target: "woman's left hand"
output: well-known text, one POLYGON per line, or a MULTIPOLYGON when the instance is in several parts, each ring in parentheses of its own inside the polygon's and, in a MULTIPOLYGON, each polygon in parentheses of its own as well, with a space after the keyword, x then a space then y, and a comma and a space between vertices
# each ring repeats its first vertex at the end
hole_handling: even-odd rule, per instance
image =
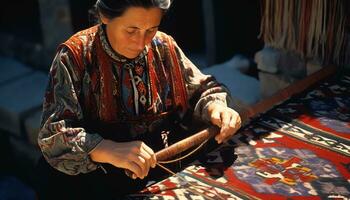
POLYGON ((218 143, 219 144, 223 142, 225 142, 232 137, 235 132, 241 127, 241 119, 238 113, 234 110, 226 106, 219 104, 213 103, 208 106, 208 113, 210 117, 211 122, 221 128, 220 133, 216 135, 215 139, 218 143))

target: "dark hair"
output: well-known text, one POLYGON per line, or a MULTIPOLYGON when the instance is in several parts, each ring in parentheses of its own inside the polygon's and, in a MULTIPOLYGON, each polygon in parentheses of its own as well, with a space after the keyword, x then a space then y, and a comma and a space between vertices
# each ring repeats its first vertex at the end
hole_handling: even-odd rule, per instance
POLYGON ((110 19, 118 17, 122 15, 128 8, 133 7, 138 7, 149 8, 156 7, 161 9, 165 12, 169 9, 171 2, 171 0, 97 0, 95 6, 97 12, 96 14, 100 13, 101 14, 105 17, 109 18, 110 19))

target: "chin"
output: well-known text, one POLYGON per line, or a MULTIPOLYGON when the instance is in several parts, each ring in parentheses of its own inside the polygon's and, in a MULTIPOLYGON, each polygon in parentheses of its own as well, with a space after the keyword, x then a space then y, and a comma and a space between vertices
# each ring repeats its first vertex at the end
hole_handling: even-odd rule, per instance
POLYGON ((139 54, 134 54, 136 55, 131 55, 126 58, 132 59, 136 58, 139 54))
POLYGON ((133 59, 137 57, 141 52, 136 52, 138 53, 134 52, 136 53, 129 53, 122 56, 124 56, 129 59, 133 59))

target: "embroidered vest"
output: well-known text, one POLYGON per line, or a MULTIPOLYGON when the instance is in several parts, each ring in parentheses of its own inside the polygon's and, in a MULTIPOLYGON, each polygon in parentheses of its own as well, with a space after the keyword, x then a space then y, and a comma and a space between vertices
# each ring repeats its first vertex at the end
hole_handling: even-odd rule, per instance
MULTIPOLYGON (((76 69, 74 69, 78 74, 81 84, 78 89, 79 94, 77 94, 84 113, 84 117, 87 122, 91 126, 90 122, 93 122, 95 127, 107 127, 111 125, 112 129, 123 123, 127 124, 141 122, 152 122, 167 116, 167 112, 163 113, 150 114, 134 117, 130 117, 123 108, 120 96, 119 83, 113 84, 113 72, 112 67, 113 59, 104 51, 98 32, 98 26, 95 26, 77 33, 59 46, 59 49, 66 47, 72 55, 76 69), (100 94, 99 99, 93 94, 100 94), (103 125, 99 124, 100 121, 103 125)), ((158 94, 164 90, 163 86, 166 82, 170 88, 171 93, 164 104, 169 112, 176 110, 185 112, 188 107, 185 85, 177 55, 174 45, 170 37, 161 32, 158 32, 150 45, 148 45, 147 62, 149 72, 150 86, 153 104, 156 99, 158 94), (156 53, 156 48, 160 53, 156 53)))

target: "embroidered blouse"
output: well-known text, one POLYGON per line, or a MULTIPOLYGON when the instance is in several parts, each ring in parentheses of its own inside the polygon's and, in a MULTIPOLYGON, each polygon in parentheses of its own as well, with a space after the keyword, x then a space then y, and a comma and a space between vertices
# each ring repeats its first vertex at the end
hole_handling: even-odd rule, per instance
MULTIPOLYGON (((173 43, 176 56, 176 61, 179 65, 184 84, 184 88, 188 101, 195 99, 195 102, 187 103, 194 112, 194 116, 209 122, 207 107, 214 102, 227 106, 231 104, 232 100, 226 87, 217 83, 213 77, 202 74, 198 68, 189 60, 171 37, 159 31, 152 40, 151 45, 146 46, 143 52, 137 57, 133 59, 128 59, 115 52, 110 45, 102 25, 87 30, 95 30, 96 34, 80 34, 80 39, 87 45, 80 47, 74 47, 82 52, 90 51, 93 53, 84 55, 92 55, 90 59, 91 63, 82 62, 85 67, 83 71, 78 68, 79 63, 75 58, 72 49, 64 45, 58 51, 53 61, 49 74, 49 80, 44 99, 41 127, 38 138, 38 142, 44 156, 51 166, 67 174, 73 175, 91 172, 99 166, 91 160, 89 153, 102 141, 103 137, 101 133, 88 131, 81 122, 93 123, 95 121, 107 121, 106 112, 113 113, 123 110, 128 116, 135 117, 146 115, 154 115, 171 110, 171 103, 169 99, 170 94, 173 89, 170 83, 165 80, 159 80, 153 77, 152 73, 157 74, 160 69, 164 69, 164 65, 171 66, 174 62, 169 60, 169 56, 164 56, 166 52, 170 52, 171 45, 163 38, 168 38, 173 43), (107 110, 104 100, 106 85, 117 85, 121 87, 111 87, 112 92, 111 99, 116 101, 120 100, 120 104, 115 104, 123 109, 107 110), (98 61, 93 55, 99 54, 98 49, 99 45, 104 54, 108 55, 108 59, 112 61, 110 65, 98 61), (101 69, 111 69, 112 78, 107 79, 101 69), (159 58, 152 62, 149 55, 159 58), (94 104, 86 99, 93 98, 94 104), (150 66, 156 68, 155 72, 151 70, 150 66), (89 41, 90 36, 97 39, 89 41), (154 65, 149 65, 150 61, 154 65), (194 98, 195 94, 199 97, 194 98)), ((158 79, 165 79, 169 74, 165 73, 158 79)), ((69 41, 74 44, 75 40, 70 39, 69 41)))

